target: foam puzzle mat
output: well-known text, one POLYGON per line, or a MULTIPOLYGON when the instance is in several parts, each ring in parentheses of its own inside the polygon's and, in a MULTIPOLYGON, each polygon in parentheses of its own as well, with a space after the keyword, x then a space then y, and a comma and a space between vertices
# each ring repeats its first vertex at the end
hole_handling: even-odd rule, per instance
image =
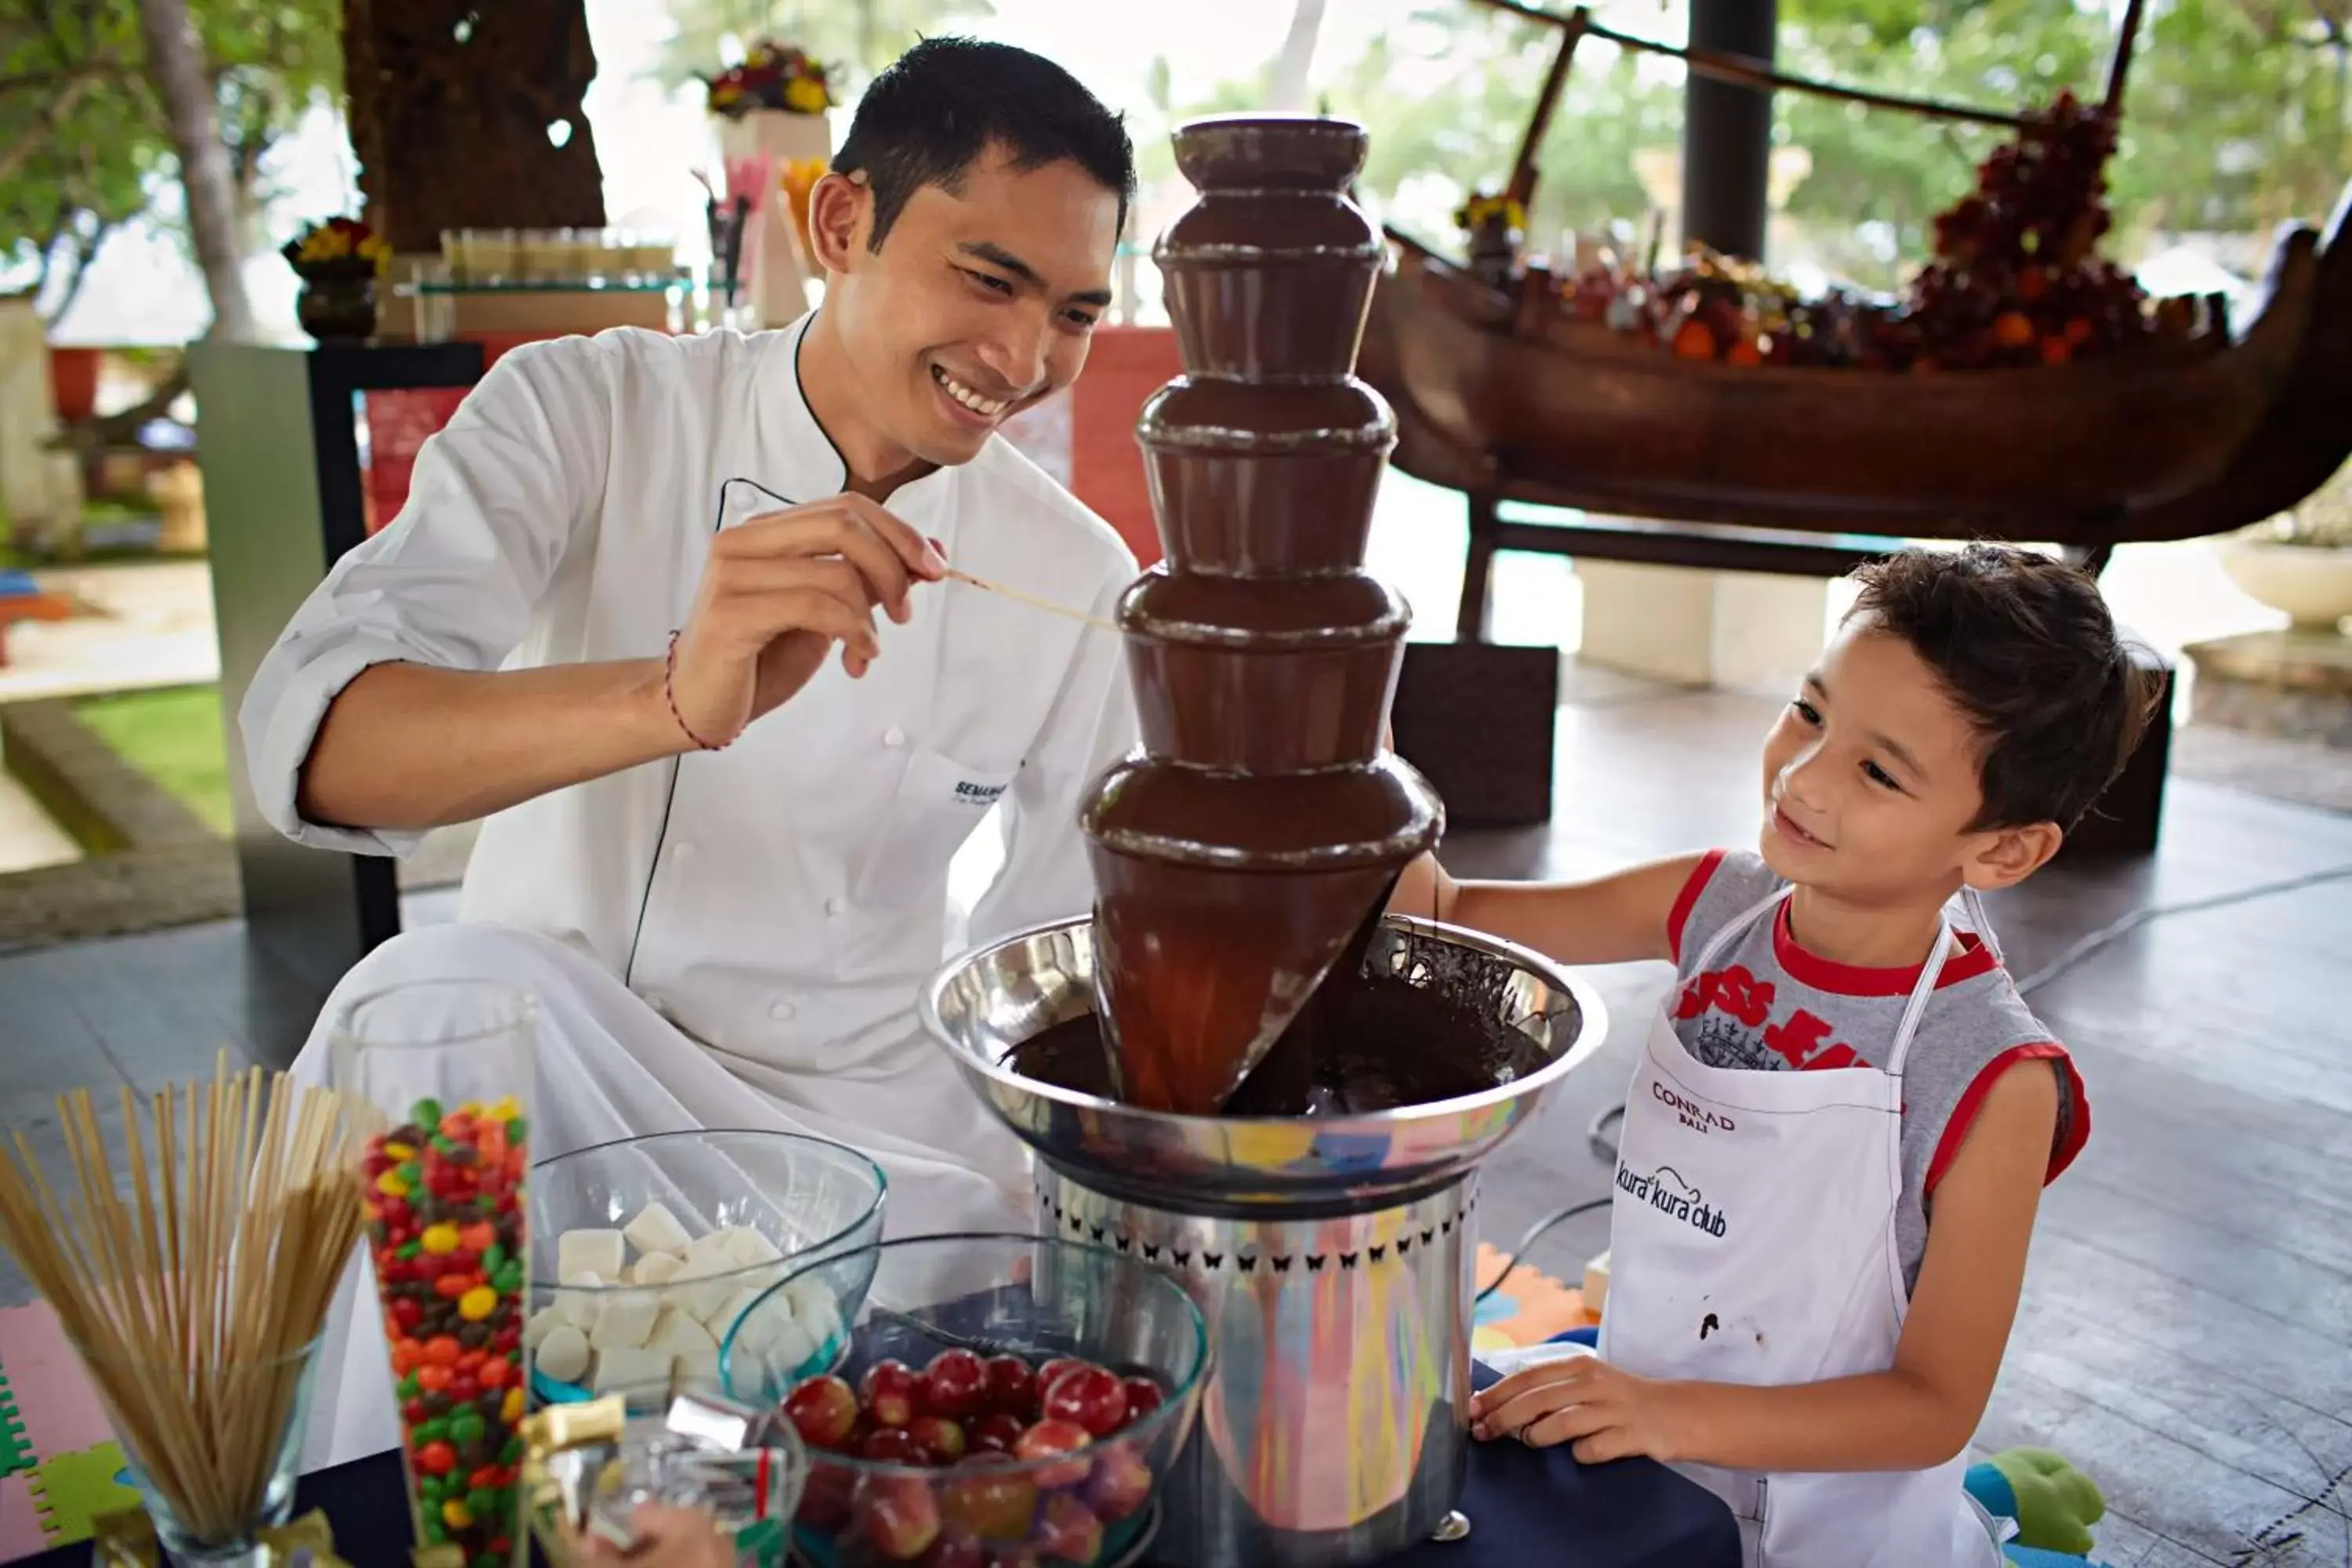
POLYGON ((47 1304, 0 1309, 0 1563, 91 1538, 97 1516, 141 1505, 99 1398, 47 1304))

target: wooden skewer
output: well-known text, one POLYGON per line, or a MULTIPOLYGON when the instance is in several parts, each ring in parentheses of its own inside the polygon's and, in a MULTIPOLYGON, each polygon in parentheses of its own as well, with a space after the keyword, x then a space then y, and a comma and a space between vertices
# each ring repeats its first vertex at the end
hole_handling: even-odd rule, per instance
POLYGON ((1022 590, 985 579, 955 567, 949 567, 946 574, 950 579, 1090 626, 1115 631, 1120 628, 1113 621, 1031 595, 1022 590))

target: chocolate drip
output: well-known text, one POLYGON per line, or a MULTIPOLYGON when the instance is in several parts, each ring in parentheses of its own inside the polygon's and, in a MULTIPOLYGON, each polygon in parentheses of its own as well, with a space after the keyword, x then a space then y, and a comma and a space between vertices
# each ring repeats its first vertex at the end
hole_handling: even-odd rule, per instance
POLYGON ((1098 779, 1081 813, 1096 878, 1097 1004, 1118 1096, 1147 1109, 1214 1114, 1271 1051, 1276 1057, 1256 1098, 1306 1108, 1367 1069, 1341 1069, 1333 1045, 1362 1023, 1360 957, 1400 869, 1439 837, 1443 808, 1421 776, 1381 745, 1410 616, 1400 598, 1360 570, 1371 509, 1396 423, 1387 405, 1351 374, 1381 248, 1376 230, 1344 194, 1365 155, 1364 132, 1339 120, 1234 117, 1192 122, 1176 136, 1178 164, 1201 195, 1156 247, 1186 374, 1154 395, 1137 426, 1167 561, 1131 588, 1119 608, 1140 720, 1141 751, 1098 779))

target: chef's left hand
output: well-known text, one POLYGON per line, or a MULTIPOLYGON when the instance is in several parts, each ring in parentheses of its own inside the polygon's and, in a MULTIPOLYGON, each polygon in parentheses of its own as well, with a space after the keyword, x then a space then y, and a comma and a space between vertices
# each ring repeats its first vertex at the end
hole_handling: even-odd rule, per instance
POLYGON ((1549 1447, 1567 1441, 1579 1462, 1595 1463, 1640 1455, 1665 1461, 1675 1458, 1673 1427, 1676 1402, 1673 1384, 1632 1374, 1589 1354, 1529 1367, 1474 1395, 1471 1407, 1474 1436, 1482 1440, 1515 1436, 1531 1447, 1549 1447))

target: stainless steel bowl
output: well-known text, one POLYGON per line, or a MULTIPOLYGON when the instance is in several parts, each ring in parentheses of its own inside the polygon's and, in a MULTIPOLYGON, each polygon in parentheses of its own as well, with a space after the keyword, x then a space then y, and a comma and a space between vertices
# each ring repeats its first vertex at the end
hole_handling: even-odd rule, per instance
POLYGON ((1286 1205, 1345 1193, 1357 1204, 1436 1185, 1467 1172, 1538 1109, 1549 1089, 1597 1049, 1606 1032, 1605 1010, 1593 988, 1531 950, 1465 929, 1391 915, 1375 935, 1365 958, 1366 970, 1442 988, 1494 1010, 1538 1047, 1546 1059, 1539 1068, 1475 1094, 1368 1115, 1297 1118, 1194 1117, 1148 1110, 1026 1078, 1005 1064, 1015 1047, 1045 1029, 1094 1010, 1092 927, 1089 919, 1062 921, 1015 934, 959 958, 938 975, 921 998, 922 1021, 985 1103, 1045 1161, 1099 1189, 1182 1194, 1186 1201, 1219 1206, 1286 1205))

